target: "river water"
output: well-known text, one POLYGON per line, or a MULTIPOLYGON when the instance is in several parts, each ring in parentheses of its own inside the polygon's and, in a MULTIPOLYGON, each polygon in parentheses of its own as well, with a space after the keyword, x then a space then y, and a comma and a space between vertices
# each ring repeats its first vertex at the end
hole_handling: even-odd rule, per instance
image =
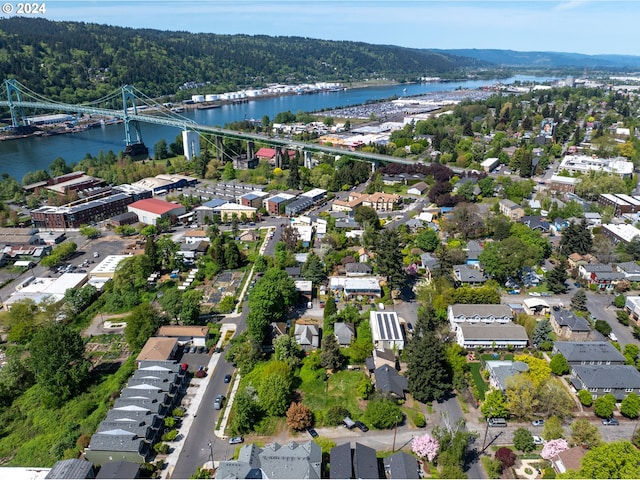
MULTIPOLYGON (((547 77, 516 76, 499 80, 479 80, 452 82, 378 86, 304 95, 292 95, 252 100, 248 102, 224 105, 219 108, 185 111, 182 115, 204 125, 223 127, 229 123, 246 119, 261 119, 265 115, 272 119, 279 113, 289 111, 294 112, 312 112, 322 110, 363 104, 372 101, 386 99, 395 96, 414 96, 432 92, 449 91, 459 89, 475 89, 500 82, 506 84, 530 81, 544 82, 554 79, 547 77)), ((6 173, 20 181, 27 172, 48 168, 54 159, 61 157, 69 164, 76 163, 89 153, 95 156, 101 151, 107 152, 111 150, 117 153, 125 149, 125 136, 123 124, 107 125, 81 132, 45 137, 31 137, 0 142, 0 173, 6 173)), ((165 139, 169 145, 181 132, 176 128, 152 124, 142 124, 141 129, 142 139, 153 155, 153 147, 159 140, 165 139)))

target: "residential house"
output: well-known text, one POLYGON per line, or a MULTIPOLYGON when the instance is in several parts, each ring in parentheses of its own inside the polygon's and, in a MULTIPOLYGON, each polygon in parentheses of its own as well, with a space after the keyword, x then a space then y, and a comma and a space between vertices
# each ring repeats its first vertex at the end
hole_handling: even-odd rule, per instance
POLYGON ((347 299, 351 299, 361 297, 371 297, 380 298, 382 293, 379 281, 377 277, 370 277, 364 276, 350 277, 333 276, 329 278, 329 287, 336 297, 343 296, 347 299))
POLYGON ((620 263, 616 265, 616 271, 624 274, 625 279, 631 282, 636 282, 640 281, 640 266, 635 262, 632 261, 620 263))
POLYGON ((554 220, 552 225, 551 226, 552 232, 556 234, 559 234, 560 232, 568 227, 570 222, 567 220, 559 217, 554 220))
POLYGON ((118 461, 116 462, 107 462, 101 465, 100 470, 95 478, 98 480, 125 479, 135 479, 140 478, 140 465, 132 462, 118 461))
POLYGON ((596 284, 599 290, 611 289, 621 280, 625 279, 625 273, 614 271, 612 266, 607 264, 588 264, 579 266, 578 269, 579 275, 589 284, 596 284))
POLYGON ((625 304, 624 309, 629 315, 631 322, 636 325, 640 325, 640 296, 626 296, 625 304))
POLYGON ((392 395, 396 398, 401 399, 405 399, 405 393, 408 389, 408 383, 407 378, 399 374, 398 371, 388 365, 384 365, 375 369, 374 374, 376 391, 392 395))
POLYGON ((555 341, 551 355, 562 354, 567 361, 569 365, 625 365, 625 358, 609 341, 592 341, 584 342, 562 341, 555 341))
POLYGON ((352 324, 343 322, 336 322, 334 325, 334 334, 338 343, 342 347, 346 347, 350 346, 352 342, 355 337, 355 330, 352 324))
POLYGON ((565 473, 569 470, 577 471, 580 470, 582 458, 586 455, 587 450, 581 446, 575 446, 559 453, 550 459, 553 469, 559 474, 565 473))
POLYGON ((254 220, 257 215, 257 208, 232 202, 227 202, 212 209, 214 213, 220 216, 221 221, 226 222, 230 222, 235 218, 240 221, 244 216, 248 220, 254 220))
POLYGON ((147 341, 142 349, 136 359, 137 365, 144 361, 165 361, 175 359, 179 345, 177 338, 172 338, 151 337, 147 341))
POLYGON ((527 363, 519 361, 505 360, 489 360, 485 362, 485 367, 489 374, 489 383, 492 388, 497 389, 503 392, 506 392, 508 379, 509 379, 520 373, 525 373, 529 371, 529 367, 527 363))
POLYGON ((589 226, 593 227, 594 226, 600 226, 602 222, 601 215, 600 213, 596 212, 584 212, 584 217, 587 222, 589 226))
POLYGON ((511 309, 506 305, 472 304, 453 304, 448 307, 448 319, 450 323, 452 331, 456 331, 457 326, 464 324, 489 324, 494 323, 507 324, 512 322, 513 315, 511 309))
POLYGON ((296 322, 294 333, 296 342, 300 345, 303 350, 313 350, 320 347, 320 329, 317 324, 299 323, 296 322))
POLYGON ((100 465, 112 461, 127 461, 140 464, 148 462, 155 456, 151 444, 146 442, 134 433, 119 429, 100 432, 96 432, 91 438, 89 445, 84 452, 84 457, 92 463, 100 465))
POLYGON ((383 459, 384 465, 385 473, 389 479, 405 479, 410 480, 422 478, 420 466, 416 457, 402 451, 394 454, 383 459))
POLYGON ((479 257, 483 250, 483 246, 478 242, 474 240, 470 240, 472 241, 467 242, 467 245, 465 249, 467 257, 466 264, 469 265, 479 265, 480 261, 479 262, 479 257))
POLYGON ((322 452, 321 447, 313 441, 302 443, 292 442, 283 446, 275 442, 261 447, 254 444, 243 445, 238 454, 237 460, 221 461, 215 473, 215 478, 221 479, 234 478, 304 479, 321 479, 322 452))
POLYGON ((461 265, 453 265, 453 274, 455 279, 460 283, 470 285, 480 285, 486 282, 487 280, 483 273, 480 269, 471 267, 471 266, 465 264, 461 265))
POLYGON ((559 310, 552 310, 550 318, 550 325, 557 336, 561 338, 576 341, 585 341, 590 338, 591 328, 588 321, 586 319, 577 316, 569 310, 565 309, 561 309, 559 310))
POLYGON ((396 312, 378 311, 370 311, 370 323, 373 343, 375 349, 395 349, 399 351, 404 350, 404 333, 400 325, 399 319, 396 312))
POLYGON ((209 328, 206 326, 172 325, 166 325, 160 327, 156 333, 156 337, 160 337, 177 338, 180 345, 189 344, 195 346, 205 346, 209 336, 209 328))
POLYGON ((284 193, 280 193, 264 200, 263 206, 267 212, 271 215, 279 215, 284 213, 287 204, 294 200, 295 196, 290 194, 284 193))
POLYGON ((353 464, 354 478, 359 479, 381 479, 379 465, 379 461, 376 454, 376 450, 360 443, 356 442, 353 454, 353 464))
POLYGON ((332 203, 332 210, 337 211, 352 212, 359 206, 367 206, 372 208, 378 212, 392 211, 395 206, 400 202, 400 196, 395 194, 389 194, 378 192, 371 194, 365 194, 357 192, 351 192, 346 201, 336 200, 332 203))
POLYGON ((543 233, 547 233, 550 229, 550 224, 545 217, 539 216, 524 216, 518 221, 521 223, 528 226, 531 230, 535 230, 539 231, 543 233))
POLYGON ((640 373, 633 365, 573 365, 570 380, 573 386, 578 390, 585 390, 589 391, 594 399, 607 394, 613 394, 617 401, 621 401, 630 393, 640 394, 640 373))
POLYGON ((83 459, 77 458, 60 460, 55 463, 44 478, 47 479, 92 479, 96 478, 96 472, 93 463, 83 459))
POLYGON ((429 189, 429 185, 427 183, 423 182, 419 182, 411 186, 406 192, 410 195, 422 195, 429 189))
POLYGON ((457 326, 456 336, 458 344, 466 349, 485 348, 493 348, 504 349, 509 348, 520 349, 527 348, 529 340, 525 328, 519 325, 511 323, 503 324, 474 324, 462 323, 457 326))
POLYGON ((524 211, 523 207, 508 199, 503 199, 499 201, 499 212, 506 216, 511 220, 515 222, 524 216, 524 211))
POLYGON ((341 480, 353 478, 353 464, 352 451, 350 443, 343 443, 330 449, 330 467, 329 478, 332 479, 342 479, 341 480))
POLYGON ((568 257, 568 263, 571 268, 578 268, 582 265, 591 264, 597 264, 597 258, 590 254, 582 255, 575 253, 571 253, 568 257))
POLYGON ((260 190, 253 190, 253 191, 246 193, 242 195, 238 198, 238 203, 245 206, 252 207, 258 209, 262 207, 264 199, 269 195, 268 193, 260 190))
POLYGON ((373 270, 371 266, 365 263, 357 262, 347 263, 345 266, 345 272, 347 276, 369 276, 372 274, 373 270))

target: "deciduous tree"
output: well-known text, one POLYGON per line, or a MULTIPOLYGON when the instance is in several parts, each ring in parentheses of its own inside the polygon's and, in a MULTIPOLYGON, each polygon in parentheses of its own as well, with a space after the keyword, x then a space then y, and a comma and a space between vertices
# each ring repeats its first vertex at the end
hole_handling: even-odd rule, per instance
POLYGON ((640 451, 633 446, 628 440, 620 440, 600 445, 588 451, 581 461, 581 466, 579 473, 579 478, 640 478, 640 451))
POLYGON ((560 353, 558 353, 551 358, 550 366, 552 373, 558 376, 564 375, 569 373, 570 369, 569 365, 565 357, 560 353))
POLYGON ((287 425, 290 428, 294 430, 301 431, 311 426, 313 421, 313 416, 311 410, 304 404, 296 402, 292 402, 286 413, 287 425))
POLYGON ((640 397, 635 393, 631 392, 624 398, 621 404, 620 411, 625 417, 629 418, 634 419, 638 418, 640 411, 640 397))
POLYGON ((369 401, 365 410, 365 417, 367 421, 373 428, 382 429, 392 428, 396 423, 400 423, 403 419, 403 415, 399 407, 395 401, 382 398, 376 398, 369 401))
POLYGON ((435 438, 428 434, 425 434, 414 438, 411 443, 411 448, 414 453, 418 456, 427 459, 430 463, 434 460, 438 452, 439 448, 439 443, 435 438))
POLYGON ((570 427, 571 433, 570 441, 576 445, 584 445, 588 448, 592 448, 596 447, 602 443, 602 440, 600 432, 597 426, 593 424, 586 418, 580 418, 573 421, 570 427))
POLYGON ((514 447, 523 452, 529 452, 535 450, 535 445, 534 441, 533 436, 530 431, 526 429, 521 427, 516 430, 513 437, 514 441, 514 447))
POLYGON ((46 402, 56 405, 73 397, 81 391, 89 376, 89 363, 84 356, 84 342, 80 335, 68 326, 60 323, 54 323, 44 326, 36 332, 30 344, 31 360, 35 374, 36 382, 41 385, 48 394, 46 402))

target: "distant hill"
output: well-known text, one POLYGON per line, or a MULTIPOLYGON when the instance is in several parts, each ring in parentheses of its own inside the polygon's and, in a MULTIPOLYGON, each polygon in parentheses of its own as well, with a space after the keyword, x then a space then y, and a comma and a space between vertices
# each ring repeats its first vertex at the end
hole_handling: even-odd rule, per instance
POLYGON ((318 81, 345 81, 378 78, 414 81, 421 76, 461 76, 463 70, 484 65, 481 61, 439 52, 386 45, 373 45, 359 42, 329 41, 297 37, 280 37, 237 35, 198 34, 147 29, 135 29, 76 22, 55 22, 42 19, 14 17, 0 20, 0 79, 15 78, 33 90, 49 97, 74 102, 97 98, 125 84, 131 84, 151 96, 174 94, 184 83, 199 84, 199 93, 216 93, 272 83, 310 83, 318 81))
POLYGON ((626 69, 640 68, 640 56, 620 55, 588 55, 573 53, 535 52, 524 52, 509 50, 487 49, 434 49, 430 51, 472 58, 498 66, 519 67, 566 68, 572 67, 585 68, 626 69))

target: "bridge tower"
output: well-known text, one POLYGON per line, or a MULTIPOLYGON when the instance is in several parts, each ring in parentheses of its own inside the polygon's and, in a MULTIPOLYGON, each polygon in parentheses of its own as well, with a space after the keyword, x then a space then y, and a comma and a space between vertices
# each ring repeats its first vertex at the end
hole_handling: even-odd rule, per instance
POLYGON ((5 85, 7 93, 8 101, 12 122, 12 128, 17 130, 26 128, 28 125, 27 117, 22 107, 14 104, 14 94, 15 96, 15 101, 19 104, 21 101, 21 92, 15 79, 10 79, 5 81, 5 85))
POLYGON ((140 129, 138 121, 131 119, 129 115, 129 111, 128 102, 131 101, 132 114, 137 115, 137 107, 135 101, 135 95, 131 86, 127 85, 122 87, 123 108, 124 116, 126 148, 123 154, 133 157, 144 155, 148 155, 148 149, 142 141, 140 129), (132 134, 131 129, 132 125, 136 135, 136 142, 132 141, 132 134))

